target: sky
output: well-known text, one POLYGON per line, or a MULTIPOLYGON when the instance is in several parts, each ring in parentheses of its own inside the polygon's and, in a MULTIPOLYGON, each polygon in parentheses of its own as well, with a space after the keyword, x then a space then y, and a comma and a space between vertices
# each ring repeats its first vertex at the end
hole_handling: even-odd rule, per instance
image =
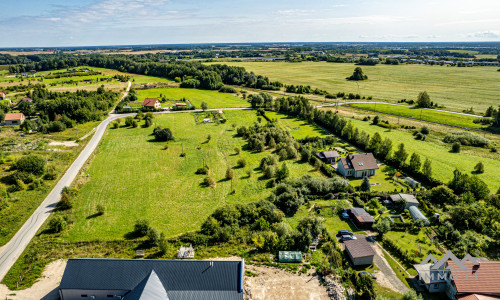
POLYGON ((207 0, 203 1, 187 0, 0 0, 0 47, 45 47, 156 44, 273 42, 437 42, 460 41, 500 41, 500 0, 348 0, 310 0, 306 1, 288 0, 207 0))

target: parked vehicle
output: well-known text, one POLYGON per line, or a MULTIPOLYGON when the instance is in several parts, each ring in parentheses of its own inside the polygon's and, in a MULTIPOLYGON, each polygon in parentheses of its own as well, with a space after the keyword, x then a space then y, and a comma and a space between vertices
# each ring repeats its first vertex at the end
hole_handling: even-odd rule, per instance
POLYGON ((342 241, 349 240, 355 240, 358 238, 352 235, 342 235, 341 238, 342 241))
POLYGON ((350 235, 351 235, 352 237, 353 233, 352 231, 344 230, 339 230, 338 234, 337 235, 337 236, 350 235))
POLYGON ((349 215, 345 212, 342 213, 342 218, 347 220, 348 218, 349 220, 349 215))

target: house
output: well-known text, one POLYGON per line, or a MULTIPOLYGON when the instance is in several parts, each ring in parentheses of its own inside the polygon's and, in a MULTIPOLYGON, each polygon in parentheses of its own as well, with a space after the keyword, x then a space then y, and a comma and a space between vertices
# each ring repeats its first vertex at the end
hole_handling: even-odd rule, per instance
POLYGON ((190 244, 189 247, 181 246, 178 253, 177 258, 182 258, 180 259, 189 258, 194 258, 195 252, 192 246, 192 244, 190 244))
POLYGON ((284 263, 298 263, 302 262, 302 253, 299 251, 279 251, 279 262, 284 263))
POLYGON ((372 153, 364 153, 362 154, 349 154, 345 157, 340 159, 338 162, 337 170, 341 175, 346 176, 358 178, 362 178, 366 176, 370 176, 375 175, 375 170, 378 169, 378 164, 372 153))
POLYGON ((5 113, 4 124, 7 125, 20 125, 25 122, 25 117, 23 113, 7 113, 6 115, 5 113))
POLYGON ((410 206, 408 209, 410 214, 414 221, 417 221, 421 219, 424 220, 424 224, 427 225, 431 224, 430 223, 429 221, 423 214, 416 206, 410 206))
POLYGON ((399 193, 400 194, 391 195, 389 196, 392 201, 392 202, 396 203, 399 201, 404 200, 406 204, 405 205, 405 209, 409 209, 410 206, 414 206, 418 207, 419 205, 419 201, 413 195, 409 194, 405 194, 399 193))
POLYGON ((0 92, 0 100, 6 100, 6 94, 4 92, 0 92))
POLYGON ((244 261, 222 261, 170 260, 128 259, 87 259, 69 259, 66 266, 59 288, 60 299, 64 300, 79 299, 117 299, 132 300, 145 299, 149 300, 205 299, 243 300, 244 261))
POLYGON ((361 238, 354 240, 348 240, 344 241, 345 248, 348 255, 353 263, 354 266, 365 265, 369 265, 373 264, 373 260, 375 252, 371 246, 365 238, 361 238))
POLYGON ((330 164, 335 163, 337 158, 340 157, 340 156, 337 151, 321 151, 323 152, 316 153, 316 156, 323 161, 328 164, 330 164))
POLYGON ((155 98, 147 98, 143 101, 142 105, 143 107, 155 109, 159 109, 161 108, 161 104, 159 100, 155 98))
POLYGON ((375 223, 375 219, 367 212, 362 208, 355 207, 347 210, 347 212, 349 216, 354 223, 358 228, 371 228, 374 223, 375 223))
MULTIPOLYGON (((470 259, 464 262, 466 268, 462 269, 457 266, 456 262, 450 260, 446 263, 451 269, 452 276, 448 276, 446 294, 452 299, 500 299, 500 261, 488 261, 482 258, 476 259, 478 260, 470 259)), ((462 262, 466 259, 464 258, 462 262)))

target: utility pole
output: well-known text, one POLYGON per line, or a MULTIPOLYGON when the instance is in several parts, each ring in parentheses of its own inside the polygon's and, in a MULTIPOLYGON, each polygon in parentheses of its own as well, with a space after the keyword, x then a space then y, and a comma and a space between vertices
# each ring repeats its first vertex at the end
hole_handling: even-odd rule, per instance
POLYGON ((422 108, 420 111, 420 120, 422 120, 422 108))

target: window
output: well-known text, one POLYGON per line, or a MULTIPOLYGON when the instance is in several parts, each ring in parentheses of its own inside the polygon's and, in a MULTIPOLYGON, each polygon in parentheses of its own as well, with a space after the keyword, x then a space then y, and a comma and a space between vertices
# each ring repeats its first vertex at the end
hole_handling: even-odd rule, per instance
POLYGON ((81 297, 84 298, 88 297, 87 294, 82 294, 81 297))

